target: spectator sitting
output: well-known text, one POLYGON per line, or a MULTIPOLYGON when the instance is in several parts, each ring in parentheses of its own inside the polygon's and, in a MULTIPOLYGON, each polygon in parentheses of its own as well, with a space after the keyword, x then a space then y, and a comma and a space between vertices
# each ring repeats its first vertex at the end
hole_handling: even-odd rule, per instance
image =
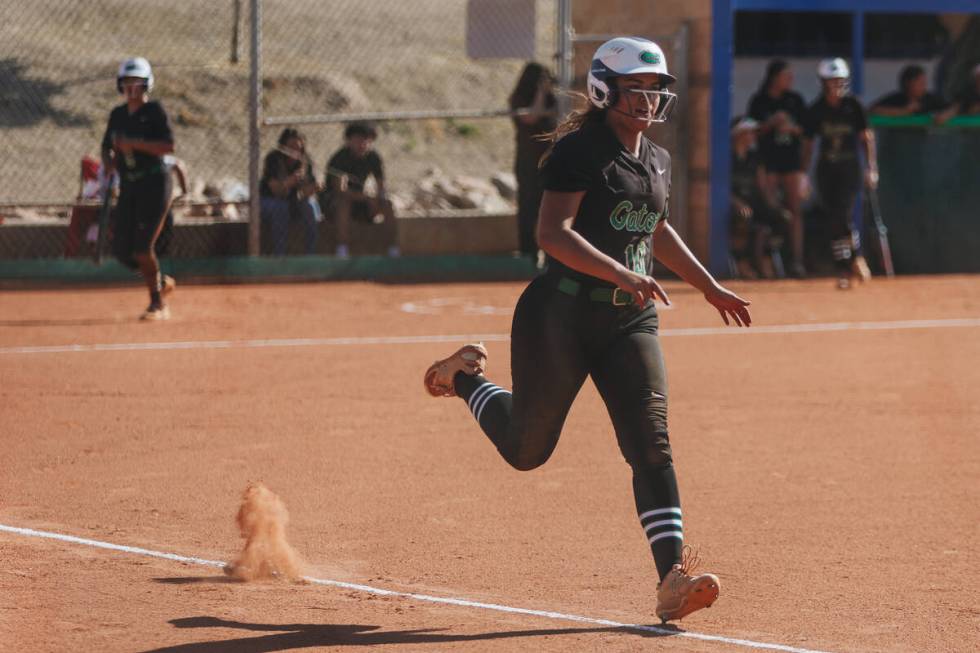
POLYGON ((325 204, 337 219, 337 239, 336 256, 344 258, 349 257, 351 219, 383 225, 387 234, 388 256, 398 256, 400 252, 397 237, 397 228, 392 203, 386 198, 382 158, 372 147, 378 135, 375 128, 368 123, 357 122, 347 125, 344 134, 345 144, 331 156, 328 162, 325 177, 325 204), (369 177, 373 177, 377 190, 377 196, 366 195, 365 184, 369 177))
POLYGON ((514 173, 517 183, 517 213, 519 248, 522 254, 536 258, 539 254, 535 234, 542 191, 538 170, 539 163, 551 143, 539 137, 555 130, 557 101, 553 91, 553 77, 545 67, 538 63, 531 62, 525 66, 517 83, 509 98, 510 110, 524 109, 529 112, 513 116, 516 140, 514 173))
POLYGON ((278 256, 285 255, 290 218, 296 215, 303 223, 306 234, 306 254, 314 254, 317 236, 317 223, 322 220, 322 214, 316 195, 317 187, 314 175, 312 162, 305 150, 305 139, 299 131, 288 126, 281 132, 276 148, 269 152, 265 158, 262 178, 260 183, 261 219, 269 225, 272 242, 272 252, 278 256))
POLYGON ((737 117, 732 121, 731 136, 732 143, 731 212, 732 254, 738 275, 744 278, 755 278, 760 274, 766 278, 773 278, 775 274, 770 256, 770 242, 774 234, 784 234, 788 223, 788 210, 782 209, 768 191, 765 169, 756 148, 759 123, 750 117, 737 117))
POLYGON ((942 111, 948 106, 945 101, 937 95, 928 92, 927 88, 928 82, 925 70, 920 66, 912 64, 904 67, 901 71, 899 77, 899 90, 878 99, 871 107, 870 113, 874 115, 895 117, 930 114, 942 111))
POLYGON ((948 109, 937 116, 937 123, 941 124, 958 115, 980 115, 980 63, 972 70, 972 83, 959 96, 956 102, 951 105, 948 109))

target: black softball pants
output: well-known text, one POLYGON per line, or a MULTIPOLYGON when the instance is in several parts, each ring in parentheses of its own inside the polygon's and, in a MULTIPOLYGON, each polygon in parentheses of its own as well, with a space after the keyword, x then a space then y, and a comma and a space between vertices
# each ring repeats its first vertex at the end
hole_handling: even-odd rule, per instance
POLYGON ((667 382, 662 352, 658 340, 658 315, 652 302, 644 307, 621 307, 591 299, 585 286, 574 296, 558 289, 559 278, 549 273, 532 281, 520 298, 513 318, 511 352, 513 390, 510 394, 481 376, 471 377, 459 372, 454 380, 457 394, 465 400, 485 433, 508 463, 518 470, 531 470, 545 463, 555 449, 569 409, 587 377, 592 378, 608 410, 622 455, 632 469, 634 497, 640 520, 650 542, 662 578, 680 558, 682 539, 680 505, 667 427, 667 382))
POLYGON ((172 193, 172 181, 169 174, 161 173, 151 174, 134 181, 123 181, 116 211, 113 231, 112 250, 115 257, 122 263, 133 270, 138 268, 135 255, 156 251, 160 235, 167 223, 172 193))
POLYGON ((860 168, 856 163, 849 162, 841 164, 823 164, 818 167, 816 173, 818 190, 828 223, 828 231, 831 242, 832 252, 835 263, 842 269, 847 269, 854 254, 860 250, 860 239, 854 227, 853 214, 856 200, 861 187, 862 176, 860 168))

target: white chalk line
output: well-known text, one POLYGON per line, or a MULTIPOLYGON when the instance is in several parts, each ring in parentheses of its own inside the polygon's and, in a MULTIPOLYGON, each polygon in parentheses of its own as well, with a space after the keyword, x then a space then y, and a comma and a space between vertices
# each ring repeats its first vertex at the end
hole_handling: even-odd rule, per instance
MULTIPOLYGON (((436 335, 356 337, 306 338, 190 341, 23 346, 1 347, 0 354, 26 354, 174 350, 230 349, 292 347, 388 345, 409 344, 452 343, 480 341, 487 342, 508 341, 511 335, 504 333, 460 334, 436 335)), ((680 337, 730 335, 787 334, 828 332, 980 327, 980 318, 953 318, 943 319, 787 324, 783 325, 753 326, 748 328, 730 327, 705 327, 665 329, 659 333, 664 337, 680 337)))
MULTIPOLYGON (((678 631, 655 626, 623 623, 609 620, 544 610, 529 609, 462 599, 388 590, 367 585, 303 576, 304 580, 314 584, 342 588, 375 595, 396 597, 428 602, 554 619, 618 628, 727 644, 762 650, 780 651, 788 653, 829 653, 824 651, 686 631, 678 631)), ((223 568, 227 563, 217 561, 90 539, 65 534, 0 524, 0 531, 23 536, 48 539, 103 549, 203 566, 223 568)))

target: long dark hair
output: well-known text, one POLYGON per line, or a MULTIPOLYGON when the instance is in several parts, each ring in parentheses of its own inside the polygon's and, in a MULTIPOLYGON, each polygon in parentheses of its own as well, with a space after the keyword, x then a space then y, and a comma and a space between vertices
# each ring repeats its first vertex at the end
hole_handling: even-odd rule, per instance
POLYGON ((580 129, 588 122, 600 122, 605 119, 607 108, 600 108, 592 104, 584 94, 577 92, 570 92, 569 95, 585 103, 585 107, 571 111, 557 126, 553 131, 542 134, 536 138, 550 142, 548 149, 541 158, 539 162, 539 167, 543 165, 550 155, 556 142, 565 136, 580 129))
POLYGON ((526 107, 531 105, 534 99, 539 84, 542 78, 554 79, 550 71, 541 64, 534 62, 527 63, 522 71, 517 83, 509 97, 509 105, 511 109, 526 107))
POLYGON ((297 138, 305 144, 306 139, 300 131, 294 127, 286 127, 281 132, 278 139, 278 145, 283 146, 290 140, 294 138, 297 138))
POLYGON ((778 75, 788 68, 788 63, 782 59, 772 59, 767 66, 765 76, 758 90, 763 93, 767 93, 773 81, 778 75))

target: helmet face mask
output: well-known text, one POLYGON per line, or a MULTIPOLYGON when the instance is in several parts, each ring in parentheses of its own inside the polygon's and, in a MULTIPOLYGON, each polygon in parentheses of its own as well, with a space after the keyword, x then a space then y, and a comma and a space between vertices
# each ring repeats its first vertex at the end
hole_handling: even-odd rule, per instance
MULTIPOLYGON (((623 96, 627 109, 624 113, 634 118, 650 122, 661 123, 669 119, 677 100, 676 94, 664 90, 632 89, 624 89, 623 96)), ((619 110, 612 106, 613 110, 619 110)))

